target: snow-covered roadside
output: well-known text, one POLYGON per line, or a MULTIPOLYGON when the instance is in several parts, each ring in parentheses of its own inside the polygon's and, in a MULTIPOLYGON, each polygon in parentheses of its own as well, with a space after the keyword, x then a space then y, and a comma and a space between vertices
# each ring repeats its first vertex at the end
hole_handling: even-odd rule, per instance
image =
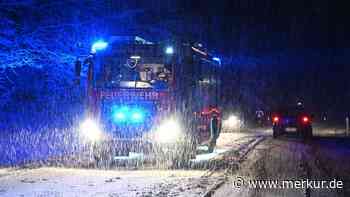
MULTIPOLYGON (((140 170, 136 171, 110 170, 74 169, 60 168, 40 168, 38 169, 21 169, 19 170, 5 169, 0 170, 0 197, 6 197, 21 196, 30 197, 43 196, 47 197, 54 196, 74 197, 79 196, 149 196, 201 196, 207 192, 210 188, 223 178, 222 174, 216 173, 208 175, 208 171, 196 170, 140 170)), ((225 134, 218 139, 218 147, 214 153, 201 155, 196 156, 200 159, 208 160, 215 158, 235 149, 243 149, 256 137, 247 137, 243 134, 225 134)))
POLYGON ((0 178, 5 176, 9 175, 9 170, 7 169, 0 169, 0 178))
POLYGON ((349 167, 350 161, 348 156, 350 148, 348 139, 341 139, 336 140, 331 138, 322 138, 314 140, 312 143, 306 143, 297 139, 288 137, 279 139, 268 139, 256 146, 247 156, 244 163, 235 171, 227 175, 227 181, 220 188, 216 190, 213 196, 221 197, 222 196, 230 197, 266 196, 270 197, 275 196, 305 196, 306 188, 287 188, 281 189, 269 188, 255 188, 249 187, 249 181, 264 180, 280 181, 285 180, 332 180, 335 178, 344 182, 344 189, 336 189, 315 187, 310 189, 312 196, 349 196, 350 191, 346 185, 350 172, 349 167))
MULTIPOLYGON (((71 197, 80 196, 178 196, 202 196, 217 183, 222 181, 223 177, 220 173, 197 170, 137 170, 139 171, 131 170, 103 170, 81 169, 53 168, 41 168, 37 169, 0 169, 0 197, 9 197, 18 196, 33 197, 38 196, 42 197, 59 196, 71 197)), ((259 136, 255 135, 249 135, 242 133, 228 133, 222 135, 218 140, 218 146, 214 153, 197 155, 198 161, 210 164, 212 160, 227 160, 226 156, 234 156, 234 158, 229 158, 230 161, 237 162, 241 154, 250 149, 251 145, 258 141, 259 136), (231 154, 233 152, 238 154, 231 154)))
POLYGON ((267 133, 257 132, 233 132, 231 133, 221 133, 219 139, 218 137, 217 145, 217 149, 220 150, 230 150, 234 149, 236 150, 241 149, 251 141, 263 136, 267 136, 268 135, 267 133))
POLYGON ((108 197, 115 196, 199 196, 204 193, 210 186, 215 183, 220 176, 205 177, 205 171, 184 171, 180 170, 172 171, 158 171, 154 170, 148 171, 108 171, 100 170, 78 169, 50 168, 41 168, 37 169, 29 169, 17 170, 13 173, 9 174, 7 170, 0 170, 0 197, 14 197, 18 196, 33 197, 54 197, 101 196, 106 196, 108 197))
POLYGON ((218 139, 216 148, 214 149, 213 153, 209 153, 201 154, 197 155, 195 159, 192 160, 193 163, 208 163, 209 161, 226 159, 226 157, 230 157, 230 160, 237 162, 244 157, 247 152, 258 143, 263 140, 265 135, 261 135, 260 133, 240 133, 234 132, 232 133, 221 133, 218 139))

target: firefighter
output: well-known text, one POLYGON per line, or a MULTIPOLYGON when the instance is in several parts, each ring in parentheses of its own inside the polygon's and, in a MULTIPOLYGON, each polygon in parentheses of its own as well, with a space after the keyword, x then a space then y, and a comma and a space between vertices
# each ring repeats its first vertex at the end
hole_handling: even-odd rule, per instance
POLYGON ((210 120, 210 135, 208 151, 211 153, 213 152, 214 148, 216 145, 217 140, 219 136, 220 132, 219 118, 217 113, 213 113, 213 114, 210 120))

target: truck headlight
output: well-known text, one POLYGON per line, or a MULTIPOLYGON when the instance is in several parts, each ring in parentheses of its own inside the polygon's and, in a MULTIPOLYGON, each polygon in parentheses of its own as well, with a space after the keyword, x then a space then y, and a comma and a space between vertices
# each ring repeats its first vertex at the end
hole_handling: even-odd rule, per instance
POLYGON ((172 143, 177 141, 181 138, 182 134, 182 131, 181 126, 178 121, 177 121, 174 119, 169 119, 160 124, 160 125, 156 131, 156 138, 157 142, 162 143, 172 143))
POLYGON ((99 126, 95 121, 90 119, 87 119, 81 123, 80 127, 80 131, 82 135, 90 141, 94 141, 93 142, 100 140, 101 136, 101 131, 99 126))
POLYGON ((228 128, 231 129, 235 129, 239 128, 241 122, 238 117, 234 115, 231 115, 228 117, 229 118, 223 121, 223 126, 228 128))

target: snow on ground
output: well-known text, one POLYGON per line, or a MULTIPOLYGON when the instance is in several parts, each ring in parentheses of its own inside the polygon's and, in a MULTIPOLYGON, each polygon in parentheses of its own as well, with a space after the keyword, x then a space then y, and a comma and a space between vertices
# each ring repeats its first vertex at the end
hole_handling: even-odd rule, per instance
MULTIPOLYGON (((12 169, 0 169, 0 197, 14 197, 18 196, 31 197, 53 197, 100 196, 145 196, 201 196, 221 178, 219 175, 206 176, 209 171, 191 170, 186 171, 180 170, 143 170, 133 171, 111 170, 74 169, 60 168, 41 168, 37 169, 22 169, 18 170, 12 169)), ((196 159, 201 160, 209 160, 225 153, 231 150, 245 145, 250 142, 255 137, 236 133, 223 133, 218 140, 218 147, 213 153, 198 155, 196 159)))
MULTIPOLYGON (((205 153, 196 155, 196 158, 191 161, 195 163, 210 161, 209 160, 217 159, 226 154, 229 154, 230 151, 237 151, 237 156, 239 156, 239 153, 246 150, 250 144, 256 140, 261 134, 256 132, 252 133, 240 132, 242 133, 235 132, 232 132, 228 133, 221 133, 217 141, 217 143, 216 147, 213 152, 214 153, 205 153)), ((199 148, 204 150, 208 148, 204 146, 199 148)))
POLYGON ((350 159, 346 156, 350 154, 349 138, 327 137, 315 137, 312 142, 306 142, 292 135, 286 135, 276 139, 269 138, 256 146, 247 156, 244 163, 234 172, 228 175, 228 180, 223 186, 216 190, 214 196, 222 197, 223 196, 229 197, 262 196, 304 196, 305 189, 267 189, 263 188, 257 189, 248 188, 245 184, 250 180, 303 180, 307 179, 312 180, 331 180, 336 179, 344 182, 344 189, 316 188, 311 189, 311 196, 350 196, 349 183, 348 178, 350 174, 350 159), (242 188, 235 187, 235 183, 239 183, 242 188))
POLYGON ((208 160, 216 158, 221 154, 226 152, 230 150, 228 149, 215 149, 212 153, 202 154, 196 155, 196 158, 191 161, 195 162, 208 161, 208 160))
POLYGON ((7 169, 0 169, 0 178, 6 176, 10 174, 9 170, 7 169))
MULTIPOLYGON (((14 197, 18 196, 25 197, 53 197, 100 196, 117 197, 125 196, 201 196, 223 177, 219 175, 220 172, 210 176, 206 176, 209 171, 187 170, 189 171, 175 170, 141 170, 135 171, 111 170, 73 169, 62 168, 12 169, 8 168, 6 169, 0 169, 0 197, 14 197)), ((247 149, 252 142, 258 138, 256 133, 249 134, 245 133, 222 133, 217 143, 217 147, 213 153, 197 155, 196 160, 203 162, 220 157, 233 151, 247 149)))
POLYGON ((257 136, 263 135, 263 134, 256 132, 252 133, 244 132, 234 132, 230 133, 221 133, 219 139, 218 137, 217 145, 217 149, 237 149, 241 147, 242 145, 246 144, 250 141, 257 138, 257 136))
POLYGON ((153 170, 149 171, 109 171, 103 170, 81 169, 47 168, 41 168, 37 169, 29 169, 15 170, 11 173, 6 169, 0 170, 0 197, 75 197, 79 196, 92 197, 107 196, 105 197, 138 196, 200 196, 219 178, 214 176, 208 178, 205 171, 190 171, 178 170, 174 171, 170 170, 164 171, 153 170))

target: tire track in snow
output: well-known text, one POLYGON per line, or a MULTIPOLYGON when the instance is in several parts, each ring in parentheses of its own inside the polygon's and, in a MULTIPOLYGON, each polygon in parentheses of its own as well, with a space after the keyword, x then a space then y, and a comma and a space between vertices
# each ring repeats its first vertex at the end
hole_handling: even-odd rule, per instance
MULTIPOLYGON (((240 147, 238 151, 241 151, 241 153, 238 157, 236 165, 234 167, 234 169, 230 168, 226 169, 224 173, 220 176, 224 177, 210 187, 210 189, 205 192, 201 197, 210 197, 214 195, 215 191, 216 191, 227 182, 229 173, 232 173, 233 170, 237 170, 236 166, 244 162, 246 158, 247 155, 259 144, 267 138, 263 136, 259 136, 253 140, 249 141, 249 143, 240 147)), ((216 171, 210 170, 212 173, 216 171)))

